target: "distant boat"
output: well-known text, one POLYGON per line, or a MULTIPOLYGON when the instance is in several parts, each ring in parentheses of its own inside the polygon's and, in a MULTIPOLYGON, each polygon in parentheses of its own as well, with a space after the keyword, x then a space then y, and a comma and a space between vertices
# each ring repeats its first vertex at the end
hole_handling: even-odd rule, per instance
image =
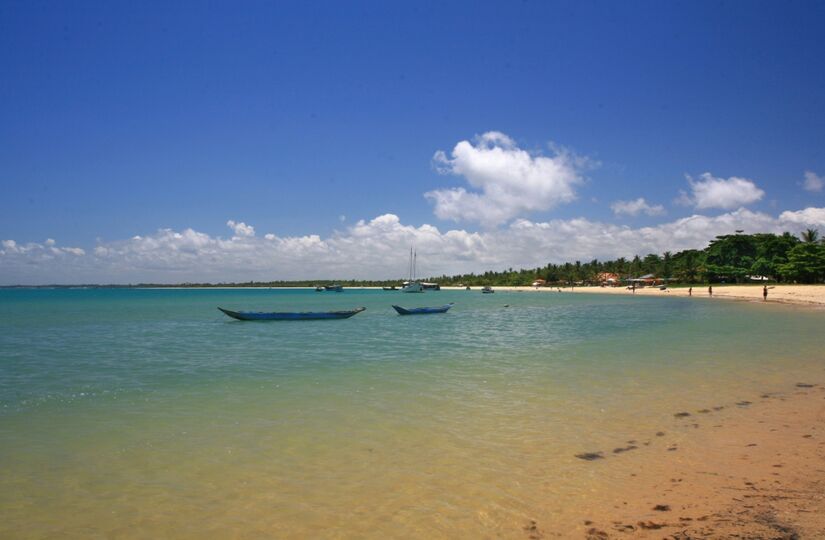
POLYGON ((334 285, 330 285, 324 286, 324 290, 329 291, 338 292, 342 292, 343 290, 343 286, 339 284, 332 284, 334 285))
POLYGON ((386 291, 393 291, 397 290, 397 287, 395 286, 385 286, 381 288, 386 291))
POLYGON ((396 305, 391 306, 397 311, 398 315, 432 314, 439 313, 444 313, 448 311, 454 304, 450 303, 444 306, 436 307, 423 307, 407 309, 396 305))
POLYGON ((322 286, 316 286, 315 289, 316 292, 322 292, 326 289, 322 286))
POLYGON ((404 286, 402 287, 401 292, 408 293, 423 293, 424 289, 421 283, 415 282, 405 282, 404 286))
POLYGON ((410 255, 410 280, 404 284, 400 292, 409 293, 420 293, 424 292, 424 286, 419 282, 415 281, 417 254, 411 246, 410 255))
POLYGON ((218 307, 219 310, 228 316, 240 320, 248 321, 253 320, 312 320, 335 319, 346 319, 365 310, 365 307, 360 307, 353 310, 345 311, 319 312, 238 312, 225 309, 218 307))
POLYGON ((484 286, 482 289, 482 293, 485 294, 490 294, 496 292, 489 286, 484 286))

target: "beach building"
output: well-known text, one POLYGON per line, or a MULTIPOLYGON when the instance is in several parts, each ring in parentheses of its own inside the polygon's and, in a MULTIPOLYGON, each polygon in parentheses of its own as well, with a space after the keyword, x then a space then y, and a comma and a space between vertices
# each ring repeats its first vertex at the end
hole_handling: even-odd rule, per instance
POLYGON ((621 280, 618 274, 609 272, 599 272, 596 277, 596 281, 599 285, 604 286, 618 286, 621 284, 621 280))
POLYGON ((655 274, 648 274, 635 278, 631 278, 626 280, 637 287, 652 286, 656 286, 664 284, 665 280, 662 278, 656 277, 655 274))

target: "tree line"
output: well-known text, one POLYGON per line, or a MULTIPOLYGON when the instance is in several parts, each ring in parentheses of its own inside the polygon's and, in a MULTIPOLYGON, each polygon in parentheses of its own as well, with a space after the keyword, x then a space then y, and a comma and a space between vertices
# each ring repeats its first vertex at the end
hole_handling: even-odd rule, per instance
MULTIPOLYGON (((703 250, 690 249, 674 253, 650 254, 606 261, 593 260, 586 262, 577 261, 534 268, 453 275, 432 276, 423 280, 446 286, 519 286, 528 285, 541 278, 551 285, 598 284, 602 273, 616 274, 621 280, 649 274, 669 279, 671 283, 747 283, 758 277, 781 283, 825 283, 825 241, 816 229, 807 229, 798 237, 786 232, 780 235, 767 233, 745 234, 738 230, 736 234, 718 236, 703 250)), ((184 283, 173 286, 206 287, 310 287, 335 283, 348 287, 379 286, 398 286, 401 280, 295 280, 253 281, 237 283, 184 283)), ((135 287, 162 287, 171 285, 141 283, 135 287)))
POLYGON ((491 285, 514 286, 528 284, 539 278, 550 284, 596 284, 600 282, 599 275, 605 273, 616 274, 621 280, 649 274, 668 279, 675 283, 746 283, 758 278, 785 283, 825 283, 825 241, 815 229, 806 229, 799 238, 787 232, 780 235, 767 233, 749 234, 741 233, 718 236, 703 250, 690 249, 675 253, 669 252, 604 261, 594 260, 586 262, 577 261, 560 264, 551 263, 543 267, 476 274, 472 273, 430 279, 444 285, 491 285))

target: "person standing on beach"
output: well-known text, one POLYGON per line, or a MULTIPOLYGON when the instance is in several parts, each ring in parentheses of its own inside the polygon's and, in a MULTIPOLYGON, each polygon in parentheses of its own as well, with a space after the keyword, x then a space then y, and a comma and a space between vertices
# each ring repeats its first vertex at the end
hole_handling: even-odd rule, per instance
POLYGON ((709 296, 713 297, 711 296, 713 295, 712 286, 709 286, 708 289, 709 296))
POLYGON ((692 287, 689 287, 688 293, 690 297, 691 295, 692 297, 692 287))
POLYGON ((764 286, 763 287, 763 293, 762 291, 763 297, 763 301, 766 301, 767 299, 768 293, 768 289, 766 285, 764 286))

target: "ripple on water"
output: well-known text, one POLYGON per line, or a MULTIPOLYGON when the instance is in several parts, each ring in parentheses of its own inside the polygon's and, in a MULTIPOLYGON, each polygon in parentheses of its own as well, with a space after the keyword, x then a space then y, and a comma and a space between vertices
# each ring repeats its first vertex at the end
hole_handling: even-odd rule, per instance
POLYGON ((35 523, 32 535, 83 531, 115 535, 137 527, 157 536, 191 526, 194 533, 257 532, 302 538, 316 534, 382 536, 412 530, 416 536, 523 536, 525 524, 538 517, 545 524, 557 522, 591 490, 616 480, 609 473, 622 460, 644 460, 646 444, 677 444, 682 431, 673 414, 730 405, 800 380, 822 359, 816 338, 822 315, 676 300, 549 294, 480 294, 444 291, 408 299, 401 294, 348 291, 339 295, 233 291, 121 291, 66 294, 56 291, 55 298, 13 299, 14 321, 3 312, 10 303, 0 301, 0 456, 0 520, 8 531, 35 523), (216 305, 246 309, 344 309, 364 304, 368 310, 346 321, 277 324, 232 322, 215 310, 216 305), (457 302, 445 316, 399 317, 389 304, 440 304, 457 302), (600 451, 606 457, 591 464, 575 458, 575 454, 600 451), (637 449, 614 455, 632 439, 637 449))

